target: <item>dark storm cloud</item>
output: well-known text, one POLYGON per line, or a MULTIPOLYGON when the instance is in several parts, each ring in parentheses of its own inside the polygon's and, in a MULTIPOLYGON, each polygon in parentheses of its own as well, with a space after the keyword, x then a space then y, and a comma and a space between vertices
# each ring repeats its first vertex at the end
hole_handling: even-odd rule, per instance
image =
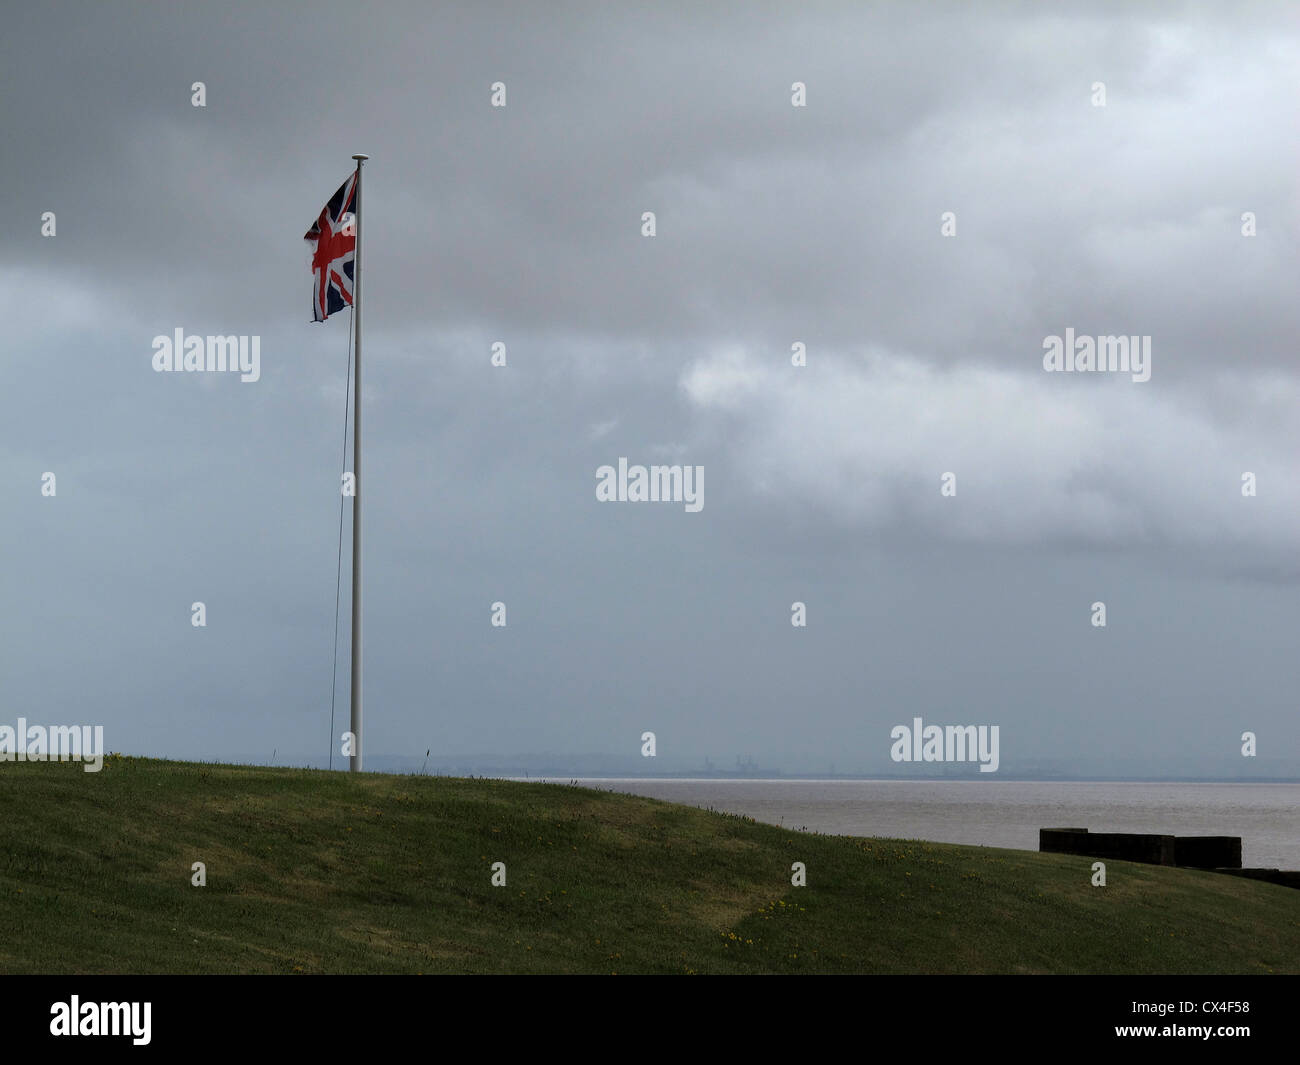
POLYGON ((4 417, 7 686, 17 706, 90 707, 110 725, 109 745, 160 753, 316 756, 326 736, 346 320, 309 326, 306 228, 360 150, 373 155, 366 172, 367 651, 372 751, 624 751, 649 727, 671 755, 751 753, 771 761, 874 763, 889 724, 916 711, 1001 721, 1023 751, 1061 760, 1116 751, 1135 715, 1158 734, 1197 721, 1192 753, 1214 758, 1258 718, 1295 752, 1282 634, 1295 628, 1293 543, 1300 528, 1296 426, 1297 33, 1281 8, 957 6, 431 6, 41 5, 8 15, 0 53, 0 115, 11 226, 0 253, 6 323, 4 417), (594 502, 594 469, 619 457, 704 464, 706 505, 699 515, 594 502), (151 373, 150 339, 175 329, 262 336, 263 379, 255 384, 151 373), (1145 384, 1043 374, 1042 339, 1065 330, 1153 336, 1153 379, 1145 384), (1088 629, 1087 604, 1111 596, 1116 620, 1104 635, 1088 629), (810 630, 789 627, 792 600, 810 602, 810 630), (209 602, 209 629, 188 626, 190 601, 209 602), (957 499, 938 496, 939 473, 959 470, 957 499), (495 599, 510 605, 506 631, 486 625, 495 599), (37 494, 43 470, 60 473, 56 501, 37 494), (509 344, 509 369, 488 367, 493 340, 509 344), (1259 474, 1260 497, 1241 498, 1243 470, 1259 474), (792 341, 808 343, 809 367, 789 366, 792 341), (58 213, 58 237, 38 236, 44 210, 58 213), (507 83, 508 108, 487 106, 495 80, 507 83), (807 83, 809 107, 790 107, 791 82, 807 83), (191 82, 206 82, 208 107, 190 107, 191 82), (941 212, 957 213, 958 236, 939 236, 941 212), (645 210, 658 214, 653 242, 638 233, 645 210), (1257 214, 1258 237, 1240 236, 1243 211, 1257 214), (1092 82, 1107 83, 1107 107, 1091 107, 1092 82))

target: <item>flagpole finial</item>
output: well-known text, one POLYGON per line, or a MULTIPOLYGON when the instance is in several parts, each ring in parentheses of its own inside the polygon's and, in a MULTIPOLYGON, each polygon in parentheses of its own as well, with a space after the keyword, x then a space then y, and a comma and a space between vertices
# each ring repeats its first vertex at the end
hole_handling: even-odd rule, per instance
POLYGON ((365 154, 355 154, 351 157, 355 160, 359 161, 363 161, 368 160, 369 156, 365 154))

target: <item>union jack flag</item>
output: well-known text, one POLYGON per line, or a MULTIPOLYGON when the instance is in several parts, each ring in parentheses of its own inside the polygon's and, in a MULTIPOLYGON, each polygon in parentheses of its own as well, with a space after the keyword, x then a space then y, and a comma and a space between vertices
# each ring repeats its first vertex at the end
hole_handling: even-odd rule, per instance
POLYGON ((345 182, 330 199, 315 222, 305 235, 305 240, 314 242, 312 265, 314 275, 313 298, 313 321, 320 321, 352 304, 356 235, 355 172, 345 182))

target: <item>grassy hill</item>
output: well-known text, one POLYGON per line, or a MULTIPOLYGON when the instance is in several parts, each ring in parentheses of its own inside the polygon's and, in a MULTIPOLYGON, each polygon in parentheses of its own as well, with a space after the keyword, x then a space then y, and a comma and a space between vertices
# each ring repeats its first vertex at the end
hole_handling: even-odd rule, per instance
POLYGON ((1107 888, 1090 886, 1090 860, 1061 855, 906 841, 812 835, 659 801, 557 785, 177 763, 112 756, 97 775, 72 763, 0 764, 0 973, 230 972, 551 972, 642 973, 879 972, 1259 973, 1300 971, 1300 891, 1203 872, 1109 862, 1107 888), (807 864, 807 887, 790 886, 794 861, 807 864), (506 862, 507 886, 491 886, 491 865, 506 862), (207 886, 190 886, 195 861, 206 863, 207 886))

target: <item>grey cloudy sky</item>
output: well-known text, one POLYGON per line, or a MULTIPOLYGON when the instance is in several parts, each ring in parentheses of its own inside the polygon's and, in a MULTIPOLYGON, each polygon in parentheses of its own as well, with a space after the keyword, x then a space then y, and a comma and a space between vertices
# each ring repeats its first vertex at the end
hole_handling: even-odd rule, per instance
MULTIPOLYGON (((888 768, 889 728, 909 720, 1000 725, 1002 772, 1300 774, 1295 640, 1300 628, 1300 371, 1297 364, 1300 26, 1288 5, 931 5, 141 4, 32 4, 7 14, 0 44, 0 137, 10 222, 0 247, 1 688, 4 720, 103 723, 110 749, 175 757, 318 761, 326 755, 348 318, 310 325, 307 226, 365 151, 366 754, 433 757, 596 754, 637 766, 641 731, 657 732, 660 770, 748 756, 792 772, 888 768), (619 459, 705 466, 705 508, 596 502, 595 468, 619 459), (260 335, 262 380, 152 372, 152 337, 174 332, 260 335), (1043 372, 1043 338, 1066 332, 1152 336, 1152 379, 1043 372), (1239 756, 1244 730, 1258 733, 1259 759, 1239 756), (792 601, 807 603, 808 628, 790 626, 792 601), (508 344, 508 367, 489 365, 494 340, 508 344), (190 602, 206 603, 207 628, 190 626, 190 602), (506 629, 488 624, 496 600, 508 604, 506 629), (507 84, 507 107, 489 106, 494 81, 507 84), (791 107, 793 81, 807 83, 807 107, 791 107), (641 212, 656 212, 657 236, 641 236, 641 212), (957 496, 940 497, 943 472, 957 473, 957 496), (1242 498, 1242 472, 1256 473, 1258 496, 1242 498), (191 107, 192 82, 206 83, 207 107, 191 107), (1096 600, 1107 603, 1107 628, 1089 624, 1096 600), (41 497, 43 472, 57 474, 57 497, 41 497), (790 365, 793 342, 807 344, 807 367, 790 365)), ((336 733, 347 719, 344 667, 336 733)))

